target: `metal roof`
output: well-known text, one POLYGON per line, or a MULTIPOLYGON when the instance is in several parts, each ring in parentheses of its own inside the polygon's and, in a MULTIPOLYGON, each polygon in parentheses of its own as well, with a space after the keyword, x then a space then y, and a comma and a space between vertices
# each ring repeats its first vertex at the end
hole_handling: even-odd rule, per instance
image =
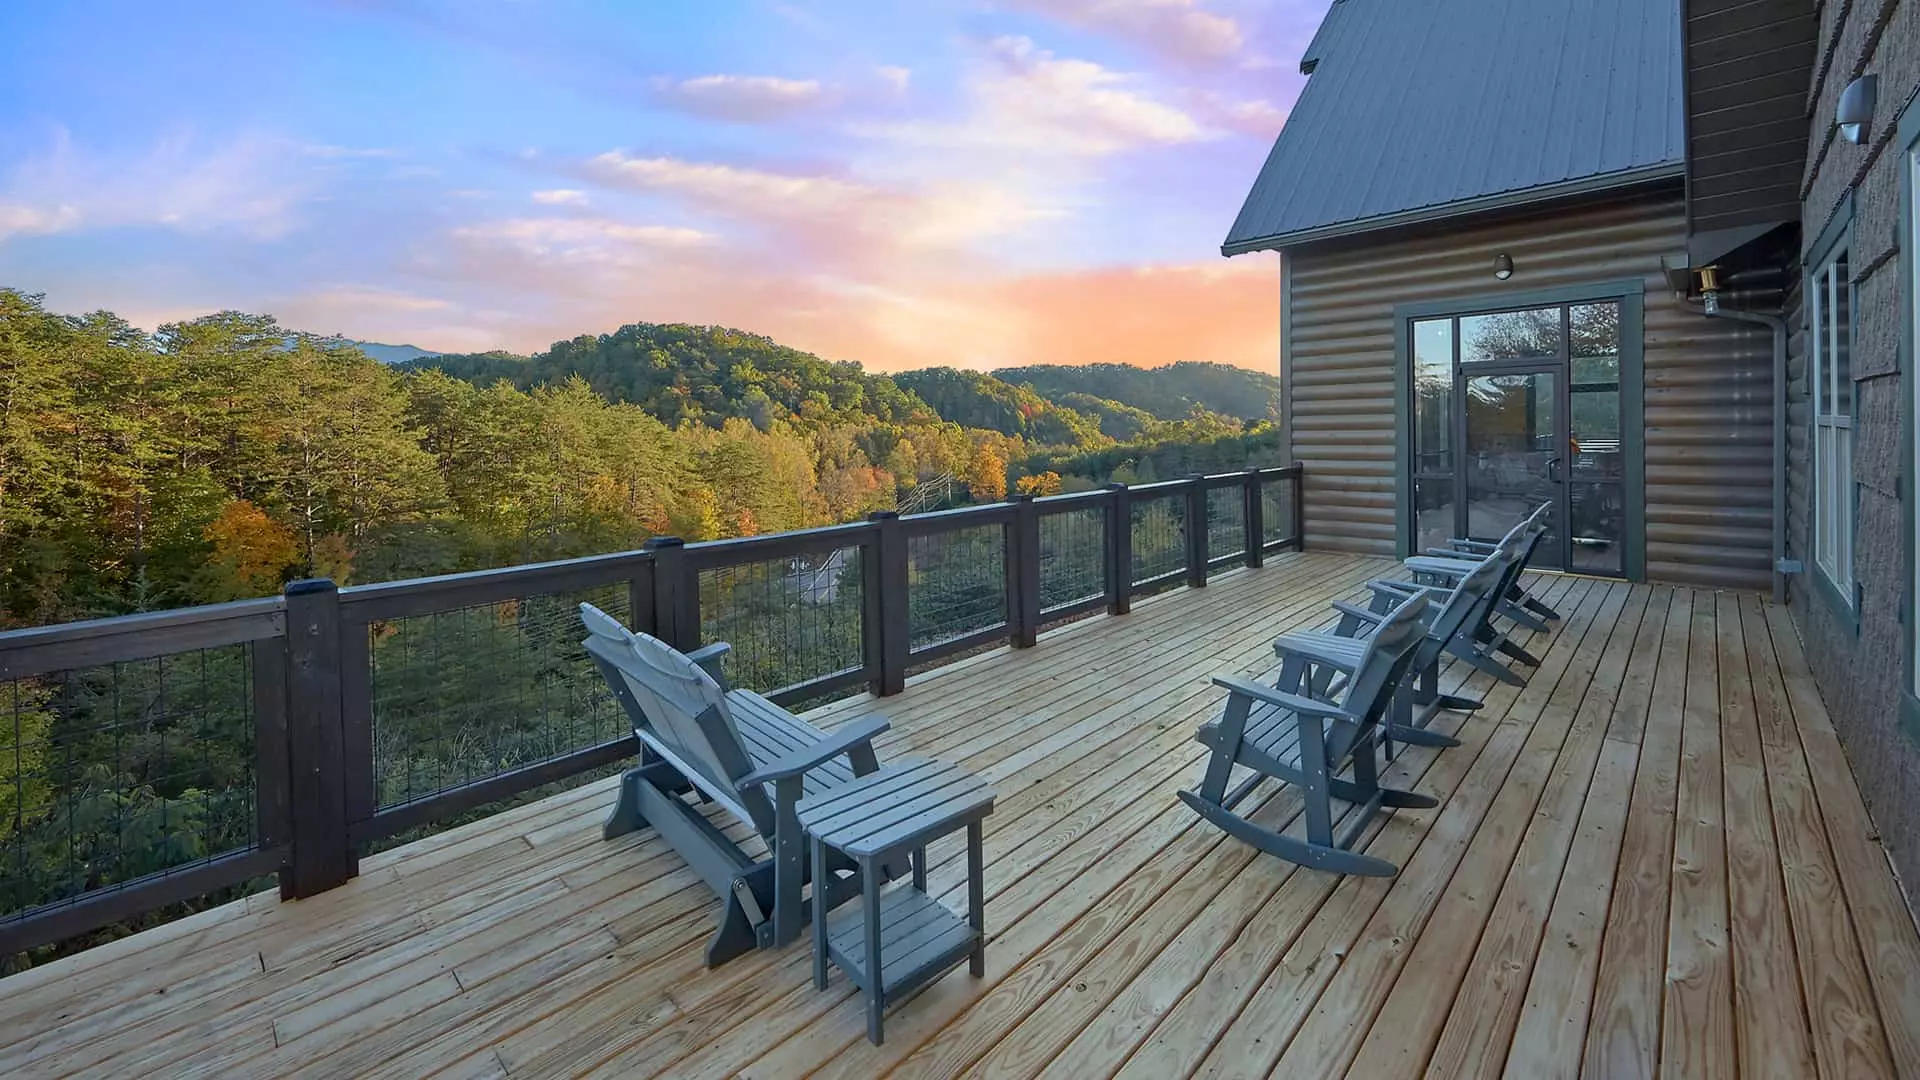
POLYGON ((1222 249, 1229 255, 1683 174, 1685 152, 1679 0, 1335 0, 1300 64, 1308 79, 1222 249))

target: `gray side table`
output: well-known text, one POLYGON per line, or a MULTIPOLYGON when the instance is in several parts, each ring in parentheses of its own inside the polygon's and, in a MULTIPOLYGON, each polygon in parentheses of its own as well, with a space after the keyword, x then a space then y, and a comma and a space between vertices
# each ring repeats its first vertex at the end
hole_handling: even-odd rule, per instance
POLYGON ((968 958, 973 976, 984 975, 984 911, 982 821, 991 811, 996 793, 984 782, 956 766, 926 759, 904 758, 855 781, 798 803, 797 817, 811 839, 812 866, 827 866, 826 848, 840 850, 858 866, 864 898, 857 911, 850 906, 829 919, 823 904, 812 904, 815 986, 825 989, 830 959, 866 994, 869 1040, 878 1046, 883 1041, 882 1016, 887 1005, 968 958), (926 845, 962 827, 968 830, 968 915, 964 920, 926 893, 926 845), (882 865, 903 852, 911 856, 911 883, 882 887, 882 865))

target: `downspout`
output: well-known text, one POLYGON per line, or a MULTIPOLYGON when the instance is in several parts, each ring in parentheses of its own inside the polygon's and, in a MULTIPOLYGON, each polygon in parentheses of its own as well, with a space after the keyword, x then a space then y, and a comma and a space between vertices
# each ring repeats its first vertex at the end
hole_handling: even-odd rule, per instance
POLYGON ((1701 312, 1708 318, 1723 318, 1771 328, 1773 336, 1773 377, 1772 381, 1773 435, 1772 497, 1773 513, 1771 536, 1773 563, 1773 599, 1775 603, 1786 603, 1787 597, 1786 550, 1788 433, 1787 369, 1788 330, 1784 318, 1778 315, 1719 306, 1714 310, 1701 312))

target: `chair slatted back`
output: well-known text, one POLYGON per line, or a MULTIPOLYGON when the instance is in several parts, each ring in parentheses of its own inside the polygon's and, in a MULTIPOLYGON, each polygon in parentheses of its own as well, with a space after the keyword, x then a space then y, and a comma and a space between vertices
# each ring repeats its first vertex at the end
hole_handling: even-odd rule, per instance
POLYGON ((1464 630, 1477 626, 1486 616, 1500 594, 1496 587, 1505 579, 1513 557, 1507 550, 1497 550, 1484 559, 1458 582, 1446 601, 1428 622, 1429 638, 1441 646, 1464 630))
POLYGON ((1397 605, 1366 638, 1362 657, 1344 690, 1340 706, 1355 722, 1365 722, 1383 715, 1401 681, 1406 675, 1418 648, 1427 635, 1425 617, 1429 605, 1425 594, 1415 594, 1397 605))
POLYGON ((763 791, 741 789, 736 780, 752 770, 750 757, 732 717, 726 693, 716 680, 689 657, 651 635, 632 631, 593 605, 581 603, 581 618, 591 635, 584 644, 610 682, 626 692, 621 701, 629 707, 637 734, 671 757, 676 768, 695 770, 699 775, 687 778, 746 816, 764 834, 774 825, 763 791))

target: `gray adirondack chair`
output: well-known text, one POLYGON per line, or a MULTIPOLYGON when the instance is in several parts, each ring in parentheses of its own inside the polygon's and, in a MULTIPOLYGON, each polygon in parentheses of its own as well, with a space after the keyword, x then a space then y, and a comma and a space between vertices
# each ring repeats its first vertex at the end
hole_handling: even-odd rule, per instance
POLYGON ((1496 549, 1449 590, 1384 581, 1370 582, 1371 600, 1367 609, 1342 601, 1333 605, 1342 617, 1334 631, 1296 631, 1278 637, 1273 645, 1283 664, 1278 686, 1293 691, 1304 685, 1314 697, 1324 699, 1341 691, 1354 674, 1355 640, 1381 624, 1409 595, 1422 595, 1429 601, 1424 638, 1418 643, 1407 678, 1399 685, 1385 732, 1389 757, 1392 741, 1439 747, 1458 746, 1458 739, 1430 729, 1432 719, 1441 710, 1468 712, 1481 708, 1484 702, 1464 696, 1439 694, 1438 677, 1442 656, 1475 651, 1474 629, 1486 619, 1509 556, 1496 549))
MULTIPOLYGON (((1547 508, 1543 506, 1509 532, 1495 548, 1495 554, 1502 557, 1504 565, 1494 593, 1495 601, 1472 628, 1472 644, 1459 640, 1450 651, 1481 671, 1512 685, 1524 685, 1526 679, 1496 657, 1502 655, 1532 667, 1538 667, 1541 660, 1510 638, 1514 628, 1534 629, 1535 620, 1514 617, 1518 606, 1508 599, 1525 567, 1526 558, 1546 530, 1545 515, 1547 508), (1506 617, 1513 625, 1504 628, 1493 621, 1496 615, 1506 617)), ((1484 560, 1411 557, 1402 563, 1416 578, 1411 582, 1385 582, 1405 593, 1425 587, 1420 577, 1455 585, 1484 560)))
POLYGON ((1408 597, 1364 637, 1351 641, 1356 654, 1344 690, 1325 701, 1231 676, 1217 676, 1211 681, 1229 691, 1222 715, 1201 727, 1196 739, 1212 751, 1198 789, 1179 792, 1182 801, 1221 830, 1261 850, 1302 865, 1346 874, 1393 876, 1398 869, 1389 861, 1350 850, 1372 816, 1384 807, 1420 808, 1437 805, 1433 797, 1379 786, 1377 752, 1388 709, 1424 635, 1425 594, 1408 597), (1297 785, 1302 797, 1305 837, 1295 837, 1256 823, 1234 810, 1266 777, 1297 785), (1357 805, 1351 821, 1335 836, 1332 799, 1357 805), (1251 768, 1252 774, 1229 790, 1234 768, 1251 768), (1350 779, 1338 775, 1350 766, 1350 779))
POLYGON ((579 612, 589 634, 583 644, 630 718, 641 746, 640 766, 622 775, 617 802, 603 832, 608 839, 651 824, 720 898, 725 908, 705 956, 710 967, 755 949, 782 946, 796 939, 808 923, 810 904, 824 900, 830 909, 861 891, 855 866, 843 858, 825 869, 810 866, 794 806, 805 796, 830 790, 878 768, 871 740, 890 726, 878 715, 856 720, 831 733, 821 732, 755 692, 727 688, 720 665, 729 647, 719 642, 687 655, 648 635, 632 632, 593 605, 582 603, 579 612), (751 826, 766 843, 767 857, 753 857, 682 796, 691 794, 751 826), (802 897, 808 880, 814 885, 812 897, 802 897))
MULTIPOLYGON (((1560 619, 1560 614, 1530 593, 1521 583, 1517 576, 1497 605, 1498 612, 1530 630, 1544 632, 1549 629, 1548 623, 1560 619)), ((1423 557, 1469 563, 1489 555, 1498 548, 1498 543, 1459 538, 1448 540, 1447 546, 1427 549, 1423 557)), ((1522 554, 1523 567, 1530 562, 1535 549, 1546 534, 1547 518, 1551 511, 1551 504, 1543 503, 1526 519, 1516 525, 1515 530, 1529 529, 1529 523, 1538 527, 1531 542, 1522 554)))

